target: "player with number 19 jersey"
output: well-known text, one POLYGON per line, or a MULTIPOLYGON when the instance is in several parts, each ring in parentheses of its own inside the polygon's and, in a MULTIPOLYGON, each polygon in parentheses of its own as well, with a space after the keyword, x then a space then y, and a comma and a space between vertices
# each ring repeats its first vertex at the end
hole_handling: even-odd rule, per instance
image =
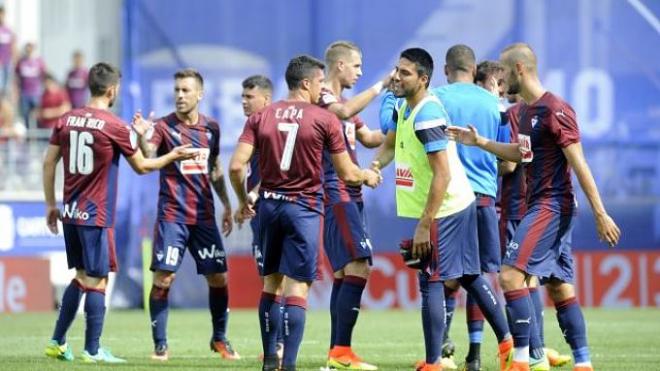
POLYGON ((54 129, 50 139, 50 144, 60 146, 64 165, 64 207, 61 220, 66 224, 105 227, 113 227, 117 193, 118 166, 120 153, 127 157, 132 156, 137 150, 136 137, 129 127, 113 114, 108 111, 87 107, 70 111, 60 118, 54 129))

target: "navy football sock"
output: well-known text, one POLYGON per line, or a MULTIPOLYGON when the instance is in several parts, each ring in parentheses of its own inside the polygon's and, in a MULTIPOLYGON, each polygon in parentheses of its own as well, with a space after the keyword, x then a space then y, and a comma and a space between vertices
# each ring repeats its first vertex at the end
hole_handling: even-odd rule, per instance
POLYGON ((212 337, 213 341, 224 341, 226 336, 226 332, 228 316, 228 293, 227 286, 221 287, 213 287, 209 286, 209 309, 211 314, 213 333, 212 337))
POLYGON ((539 296, 537 288, 529 288, 530 300, 532 305, 530 327, 530 354, 532 358, 539 359, 544 356, 543 344, 540 335, 540 326, 542 326, 542 316, 540 319, 537 317, 538 313, 535 305, 534 296, 539 296))
POLYGON ((578 302, 576 298, 574 297, 560 302, 556 302, 555 306, 557 310, 557 318, 561 329, 566 341, 570 346, 573 353, 575 364, 582 363, 587 363, 591 361, 587 341, 586 328, 584 318, 578 302))
POLYGON ((509 318, 509 324, 514 343, 515 348, 529 347, 529 341, 531 314, 531 306, 527 287, 522 289, 512 290, 504 293, 507 302, 506 307, 507 314, 509 318))
POLYGON ((284 325, 284 352, 282 364, 283 368, 295 368, 299 349, 303 337, 306 315, 306 307, 307 303, 305 298, 294 296, 290 296, 285 298, 284 325))
POLYGON ((365 278, 356 276, 346 275, 337 299, 337 316, 335 345, 344 346, 351 346, 352 333, 358 317, 360 308, 361 297, 367 282, 365 278))
POLYGON ((445 302, 446 314, 446 325, 443 338, 443 343, 447 341, 449 337, 450 328, 455 310, 456 304, 456 298, 458 293, 458 289, 455 290, 445 286, 444 291, 445 302))
POLYGON ((532 287, 534 288, 529 288, 530 298, 532 305, 532 309, 535 316, 538 336, 542 347, 546 346, 545 345, 544 338, 544 306, 540 290, 536 287, 532 287))
POLYGON ((166 332, 167 326, 169 304, 168 300, 169 288, 161 288, 153 285, 151 289, 149 300, 149 305, 152 334, 152 338, 155 346, 158 346, 167 344, 166 332))
POLYGON ((468 354, 465 360, 469 362, 480 358, 480 346, 482 342, 484 323, 484 316, 473 296, 468 293, 466 303, 467 326, 469 337, 469 347, 468 354))
POLYGON ((444 285, 441 281, 430 282, 425 274, 419 274, 420 289, 422 300, 421 314, 425 345, 426 363, 431 364, 437 363, 441 356, 441 349, 444 332, 445 320, 444 285))
POLYGON ((259 304, 259 319, 264 357, 272 356, 276 356, 276 345, 278 334, 282 332, 281 328, 283 327, 281 322, 282 314, 281 297, 275 295, 270 293, 262 292, 261 298, 259 304))
POLYGON ((344 279, 335 278, 333 283, 330 300, 330 314, 331 320, 330 343, 330 350, 334 347, 336 340, 337 313, 337 299, 344 279))
POLYGON ((502 303, 497 298, 490 284, 481 275, 473 275, 460 278, 459 281, 472 297, 478 305, 481 312, 488 322, 493 330, 499 343, 505 339, 510 335, 509 327, 505 316, 502 303))
POLYGON ((85 338, 85 345, 84 349, 91 355, 96 355, 100 344, 100 339, 103 327, 104 317, 106 308, 105 305, 105 291, 87 288, 84 309, 86 321, 85 338))
POLYGON ((61 345, 66 342, 66 334, 72 323, 75 318, 81 299, 84 293, 84 289, 78 280, 73 279, 64 292, 58 317, 52 339, 57 341, 61 345))

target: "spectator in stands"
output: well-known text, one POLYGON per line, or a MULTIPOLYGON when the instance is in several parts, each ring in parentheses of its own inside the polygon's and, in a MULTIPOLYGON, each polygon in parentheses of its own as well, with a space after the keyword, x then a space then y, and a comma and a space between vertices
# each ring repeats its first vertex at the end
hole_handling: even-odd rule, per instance
POLYGON ((5 23, 5 10, 3 6, 0 6, 0 95, 7 95, 7 91, 8 83, 10 79, 11 66, 15 56, 15 36, 11 29, 8 28, 5 23))
POLYGON ((66 89, 70 99, 73 108, 79 108, 85 105, 87 98, 87 90, 88 70, 84 65, 84 56, 81 50, 76 50, 73 54, 72 59, 73 65, 67 76, 66 85, 66 89))
POLYGON ((34 111, 38 106, 42 92, 42 80, 46 71, 45 63, 35 52, 36 45, 33 43, 26 43, 23 54, 16 64, 15 70, 20 102, 20 112, 23 119, 28 128, 33 127, 31 119, 34 111))
POLYGON ((38 128, 50 129, 56 124, 58 119, 65 113, 71 109, 71 104, 67 92, 55 79, 50 73, 45 73, 43 81, 44 85, 44 89, 38 110, 38 128))
POLYGON ((3 96, 0 96, 0 143, 4 143, 6 140, 23 136, 25 131, 21 125, 17 125, 14 121, 14 111, 13 106, 7 97, 3 96))

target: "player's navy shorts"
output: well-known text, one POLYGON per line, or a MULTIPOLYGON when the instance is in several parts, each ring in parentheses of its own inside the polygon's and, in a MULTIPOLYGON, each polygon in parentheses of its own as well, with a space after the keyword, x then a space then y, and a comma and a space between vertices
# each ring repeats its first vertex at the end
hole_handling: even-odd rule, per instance
POLYGON ((504 219, 499 221, 500 227, 501 253, 503 257, 506 251, 506 247, 511 241, 516 230, 520 224, 521 220, 517 219, 507 220, 504 219))
POLYGON ((340 270, 350 262, 361 259, 367 259, 371 265, 372 248, 367 231, 366 222, 366 218, 364 214, 364 204, 361 202, 343 202, 326 207, 324 226, 324 248, 334 272, 340 270))
POLYGON ((250 220, 250 226, 252 233, 252 252, 257 268, 259 275, 263 277, 263 252, 258 241, 259 235, 259 216, 258 214, 250 220))
MULTIPOLYGON (((437 219, 431 229, 431 241, 434 247, 432 251, 431 262, 426 272, 429 276, 429 281, 444 281, 461 277, 465 275, 476 275, 481 274, 479 258, 477 230, 476 204, 473 202, 464 210, 449 216, 437 219)), ((411 238, 418 221, 417 219, 407 219, 401 218, 408 232, 407 238, 411 238)))
POLYGON ((67 256, 68 268, 84 269, 87 275, 91 277, 107 277, 109 272, 116 272, 118 267, 116 257, 114 231, 113 228, 100 227, 94 226, 85 226, 70 224, 63 224, 63 230, 67 256))
POLYGON ((323 223, 324 217, 318 212, 299 204, 286 201, 265 199, 260 201, 257 213, 259 222, 259 242, 263 255, 263 276, 279 273, 296 280, 306 282, 313 282, 317 277, 317 267, 319 248, 322 243, 323 223))
POLYGON ((495 198, 486 195, 476 194, 477 200, 477 228, 479 253, 480 257, 481 272, 499 272, 501 264, 501 256, 500 239, 498 227, 498 222, 497 211, 495 207, 495 198))
POLYGON ((574 215, 564 215, 546 208, 533 207, 528 210, 515 231, 512 240, 508 245, 503 260, 503 264, 515 267, 531 275, 538 276, 543 284, 553 278, 569 283, 573 282, 574 272, 571 244, 571 239, 574 215))
POLYGON ((172 272, 176 272, 181 264, 187 247, 195 260, 198 274, 207 275, 215 273, 223 273, 227 271, 226 255, 218 228, 215 222, 207 224, 198 224, 194 225, 158 220, 155 226, 151 268, 152 271, 158 270, 172 272))

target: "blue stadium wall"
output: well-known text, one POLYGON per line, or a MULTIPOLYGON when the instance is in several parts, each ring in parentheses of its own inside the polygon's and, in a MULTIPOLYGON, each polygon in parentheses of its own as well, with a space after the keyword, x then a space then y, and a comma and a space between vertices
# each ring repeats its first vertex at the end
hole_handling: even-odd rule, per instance
MULTIPOLYGON (((619 250, 634 251, 660 249, 660 52, 660 24, 653 14, 660 14, 659 1, 532 1, 513 0, 483 1, 425 1, 403 2, 390 0, 280 1, 254 0, 232 1, 125 0, 123 7, 123 61, 122 116, 128 120, 137 109, 163 116, 173 110, 172 73, 183 67, 197 67, 205 77, 205 96, 201 109, 221 122, 223 163, 227 164, 245 120, 240 103, 241 80, 257 72, 271 77, 276 87, 276 99, 287 94, 283 76, 288 59, 302 52, 322 58, 326 45, 340 38, 354 41, 363 49, 363 76, 353 91, 369 87, 394 66, 401 50, 413 46, 425 47, 435 58, 436 69, 432 86, 446 84, 442 69, 445 52, 453 44, 464 43, 473 47, 479 60, 497 59, 500 49, 513 42, 529 42, 538 54, 540 74, 546 88, 566 98, 577 111, 585 152, 608 210, 624 230, 619 250)), ((142 244, 148 245, 155 217, 158 183, 158 174, 138 177, 125 165, 121 168, 117 232, 120 260, 123 267, 117 281, 118 306, 139 306, 142 300, 142 244)), ((383 187, 365 194, 373 246, 379 252, 394 252, 399 238, 413 231, 401 228, 395 220, 393 176, 390 168, 383 187)), ((598 240, 588 202, 578 190, 579 212, 574 234, 574 248, 579 251, 607 250, 598 240)), ((204 304, 206 293, 202 290, 173 290, 174 305, 204 304)), ((176 285, 194 288, 204 284, 194 273, 189 259, 176 285)), ((247 254, 249 238, 232 238, 226 244, 230 254, 247 254)), ((370 127, 377 127, 378 100, 360 114, 370 127)), ((373 153, 360 151, 361 163, 367 164, 373 153)))

